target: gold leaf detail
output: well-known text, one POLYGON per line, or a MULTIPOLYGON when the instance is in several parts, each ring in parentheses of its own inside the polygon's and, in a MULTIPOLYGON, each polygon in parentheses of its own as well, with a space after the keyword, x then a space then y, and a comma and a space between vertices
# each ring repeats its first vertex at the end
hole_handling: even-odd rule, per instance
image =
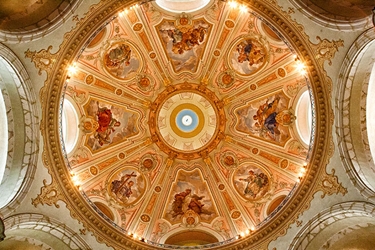
POLYGON ((47 50, 43 49, 38 52, 34 51, 30 51, 29 48, 25 53, 25 58, 30 58, 32 62, 34 62, 36 68, 39 69, 38 74, 41 75, 43 70, 47 72, 51 69, 53 64, 55 61, 55 55, 57 54, 51 54, 50 51, 53 47, 50 45, 47 50))
POLYGON ((331 169, 331 174, 324 173, 321 181, 319 184, 318 191, 322 191, 323 193, 320 198, 324 198, 327 194, 330 195, 341 193, 343 195, 345 195, 347 192, 347 188, 345 188, 343 187, 341 181, 339 184, 338 179, 338 178, 339 177, 335 176, 335 169, 331 169))
POLYGON ((38 204, 42 204, 42 205, 46 204, 50 206, 55 205, 56 209, 57 208, 61 207, 56 203, 60 200, 63 200, 61 195, 58 189, 56 184, 53 182, 52 183, 48 185, 46 179, 44 179, 43 182, 44 187, 41 187, 41 193, 37 195, 36 199, 32 199, 32 203, 36 208, 38 204))
POLYGON ((322 39, 318 36, 316 37, 319 41, 319 43, 315 45, 313 43, 312 45, 316 52, 316 58, 322 66, 325 60, 328 60, 328 64, 332 66, 332 62, 331 60, 335 55, 335 54, 338 50, 339 47, 343 47, 344 46, 344 42, 340 39, 336 41, 337 40, 330 41, 326 39, 322 39))

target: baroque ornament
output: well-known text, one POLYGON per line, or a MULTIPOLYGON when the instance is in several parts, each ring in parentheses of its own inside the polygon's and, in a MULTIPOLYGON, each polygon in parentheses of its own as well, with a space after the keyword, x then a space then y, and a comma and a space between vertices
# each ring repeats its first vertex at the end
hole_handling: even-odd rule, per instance
MULTIPOLYGON (((111 92, 117 103, 112 106, 88 94, 88 100, 94 100, 86 110, 91 126, 87 131, 89 138, 81 147, 91 147, 83 160, 87 163, 93 156, 100 158, 113 150, 118 163, 106 166, 110 169, 105 187, 97 186, 84 192, 89 196, 98 195, 121 214, 117 226, 126 228, 127 213, 138 213, 132 227, 139 227, 139 232, 148 232, 148 240, 157 241, 182 225, 186 227, 199 227, 201 223, 207 225, 215 225, 215 232, 222 233, 223 238, 235 236, 228 228, 246 229, 245 219, 248 215, 241 202, 245 200, 263 199, 262 195, 272 193, 271 183, 274 177, 265 170, 268 166, 249 169, 233 179, 239 183, 236 192, 233 185, 223 178, 210 154, 220 147, 230 144, 249 157, 261 161, 265 159, 276 166, 283 158, 266 151, 258 144, 253 145, 248 142, 254 139, 268 145, 275 144, 281 148, 287 143, 290 128, 294 118, 287 106, 289 99, 283 92, 257 101, 265 107, 259 111, 257 126, 251 112, 258 112, 259 106, 251 106, 246 96, 262 91, 263 86, 246 86, 234 96, 223 97, 211 89, 212 76, 207 72, 218 66, 227 51, 226 38, 233 38, 238 16, 235 10, 228 10, 228 15, 233 21, 227 23, 219 37, 217 46, 205 46, 210 38, 212 26, 205 19, 195 20, 181 16, 178 21, 163 19, 161 12, 158 24, 153 23, 163 50, 157 51, 150 40, 144 50, 137 50, 139 62, 148 66, 161 74, 151 78, 160 86, 160 90, 153 99, 145 97, 144 93, 136 96, 137 82, 127 76, 142 74, 146 71, 141 67, 134 66, 134 71, 126 71, 132 64, 130 55, 136 46, 126 40, 103 48, 100 60, 108 65, 97 69, 107 73, 106 77, 120 79, 114 83, 103 80, 97 86, 97 75, 84 86, 99 88, 104 96, 111 92), (200 122, 194 123, 196 117, 201 117, 199 110, 201 103, 214 111, 204 122, 213 126, 212 134, 199 134, 200 122), (178 135, 198 133, 201 144, 197 146, 186 140, 179 146, 174 136, 163 132, 163 125, 168 126, 178 135), (160 155, 162 171, 154 171, 152 159, 136 163, 147 148, 160 155), (131 110, 139 124, 136 134, 128 124, 130 115, 120 116, 116 107, 125 100, 122 110, 131 110), (173 32, 191 35, 197 31, 198 42, 185 37, 186 47, 173 32), (168 110, 169 105, 173 107, 169 115, 175 115, 176 119, 163 122, 163 110, 168 110), (194 106, 178 110, 179 105, 189 100, 196 97, 194 106), (280 106, 271 113, 263 112, 273 100, 280 106), (207 61, 202 60, 205 49, 211 49, 213 56, 207 61), (167 185, 178 173, 183 173, 180 179, 176 178, 173 189, 167 185), (228 210, 226 217, 218 213, 217 204, 228 210), (184 62, 186 55, 192 55, 193 65, 184 62), (126 168, 123 164, 128 158, 135 166, 126 168), (144 200, 153 201, 139 208, 134 208, 144 200), (163 214, 163 218, 152 218, 153 211, 163 214), (241 120, 242 130, 235 130, 236 122, 241 120), (150 171, 140 172, 139 165, 146 169, 150 167, 150 171), (169 199, 167 205, 163 204, 163 195, 169 199), (122 132, 130 136, 119 140, 122 132), (202 159, 202 165, 190 163, 202 159), (182 101, 174 106, 176 96, 182 101), (237 101, 242 104, 230 110, 237 101), (163 210, 147 208, 148 204, 163 210), (233 193, 244 196, 239 200, 233 193), (115 94, 116 90, 121 90, 121 96, 115 94), (191 113, 179 112, 187 108, 191 113), (276 119, 274 112, 282 114, 276 119), (260 188, 255 185, 258 181, 262 184, 260 188), (152 183, 148 176, 155 176, 152 183), (98 124, 93 124, 92 119, 96 119, 98 124), (197 182, 202 188, 195 188, 197 182), (211 188, 219 189, 210 193, 211 188), (234 136, 235 132, 242 136, 234 136), (232 112, 230 117, 227 110, 232 112), (142 212, 147 209, 150 213, 142 212)), ((48 186, 45 181, 40 194, 33 201, 34 205, 45 204, 58 206, 57 201, 62 200, 66 202, 73 215, 102 242, 116 249, 157 248, 125 235, 106 221, 102 220, 76 186, 71 183, 64 156, 57 145, 60 144, 58 107, 66 80, 66 62, 72 62, 80 52, 90 35, 92 30, 102 25, 102 20, 109 20, 130 3, 122 1, 101 1, 77 25, 66 37, 57 54, 60 61, 52 63, 48 59, 49 49, 37 53, 28 51, 27 55, 38 69, 47 71, 47 79, 41 95, 43 115, 42 123, 46 166, 51 174, 53 182, 48 186), (45 65, 41 61, 41 57, 47 57, 45 65)), ((323 42, 318 49, 321 57, 317 58, 311 53, 313 45, 306 42, 308 38, 301 27, 279 8, 274 1, 252 1, 247 3, 253 11, 276 27, 301 57, 312 58, 307 63, 312 94, 321 97, 316 100, 316 113, 319 117, 321 126, 315 128, 315 144, 311 153, 306 180, 323 180, 321 188, 327 190, 330 186, 342 193, 343 188, 333 174, 322 178, 329 157, 331 132, 330 93, 324 83, 329 81, 322 72, 320 62, 334 57, 335 46, 323 42), (324 50, 333 51, 327 54, 324 50)), ((283 233, 305 208, 300 201, 316 192, 316 184, 303 179, 282 209, 269 220, 266 226, 261 226, 251 235, 228 243, 225 247, 241 249, 257 246, 265 247, 275 237, 283 233), (269 234, 271 227, 275 234, 269 234)), ((269 65, 270 56, 261 41, 248 39, 233 40, 232 57, 247 67, 241 76, 255 75, 269 65)), ((133 8, 124 20, 129 20, 131 28, 140 21, 137 14, 152 3, 148 3, 138 8, 133 8)), ((222 158, 228 176, 235 171, 236 157, 228 155, 228 159, 222 158)), ((143 28, 132 35, 145 44, 146 34, 143 28)), ((75 162, 73 167, 80 166, 81 158, 75 153, 68 162, 75 162)), ((218 2, 217 13, 225 8, 226 3, 218 2)), ((148 87, 149 82, 145 79, 138 86, 148 87)), ((256 220, 261 216, 261 209, 257 207, 256 220)), ((120 30, 120 20, 114 25, 120 30)), ((215 77, 228 69, 224 67, 215 77)), ((112 32, 123 37, 123 32, 112 32)), ((290 187, 292 183, 285 182, 285 187, 290 187)), ((100 175, 104 173, 98 165, 100 175)))
POLYGON ((25 53, 25 58, 30 58, 32 62, 34 62, 35 68, 39 69, 38 74, 41 75, 43 70, 44 71, 49 72, 53 66, 54 61, 55 62, 57 54, 51 54, 50 50, 52 49, 52 46, 48 46, 47 50, 43 49, 38 52, 34 51, 30 51, 29 48, 25 53))
POLYGON ((335 169, 331 169, 331 174, 327 174, 323 175, 321 180, 318 184, 318 188, 317 191, 322 191, 323 193, 321 196, 321 198, 323 198, 327 195, 339 194, 340 192, 343 196, 344 195, 348 192, 347 189, 348 188, 343 187, 341 181, 339 184, 338 178, 335 174, 335 169))

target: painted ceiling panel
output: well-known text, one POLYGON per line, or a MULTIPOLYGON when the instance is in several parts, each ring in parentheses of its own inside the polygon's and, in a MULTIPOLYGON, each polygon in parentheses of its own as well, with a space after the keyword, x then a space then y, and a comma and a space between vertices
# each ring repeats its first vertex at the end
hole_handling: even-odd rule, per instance
POLYGON ((191 229, 208 233, 220 241, 228 240, 264 221, 270 212, 269 207, 275 201, 280 202, 280 197, 286 197, 296 184, 308 152, 297 131, 295 122, 298 118, 294 110, 300 95, 308 89, 305 76, 298 71, 295 56, 274 28, 255 16, 217 1, 202 10, 191 13, 176 14, 165 12, 151 2, 125 10, 100 30, 95 31, 75 63, 75 72, 68 76, 65 97, 72 103, 79 118, 79 138, 72 152, 67 155, 69 166, 86 196, 100 205, 99 213, 103 215, 113 213, 112 221, 120 227, 155 242, 164 243, 168 237, 191 229))

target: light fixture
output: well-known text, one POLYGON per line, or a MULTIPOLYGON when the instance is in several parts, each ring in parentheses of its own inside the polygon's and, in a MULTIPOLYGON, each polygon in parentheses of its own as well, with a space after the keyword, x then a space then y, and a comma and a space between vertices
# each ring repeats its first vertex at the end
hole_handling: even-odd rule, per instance
POLYGON ((240 7, 240 11, 243 13, 247 12, 247 7, 245 5, 241 5, 240 7))
POLYGON ((74 63, 67 68, 68 73, 68 77, 70 77, 75 74, 77 70, 75 61, 74 63))
POLYGON ((237 2, 233 1, 231 1, 230 0, 229 5, 231 8, 236 8, 237 6, 237 2))

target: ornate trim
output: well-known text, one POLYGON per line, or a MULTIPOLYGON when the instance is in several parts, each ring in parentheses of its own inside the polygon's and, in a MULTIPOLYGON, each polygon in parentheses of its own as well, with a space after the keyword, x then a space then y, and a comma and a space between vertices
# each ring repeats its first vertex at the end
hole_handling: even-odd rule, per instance
POLYGON ((346 190, 348 189, 343 187, 341 181, 339 184, 338 179, 339 178, 335 175, 335 169, 331 169, 331 174, 324 174, 318 184, 318 186, 316 192, 321 191, 324 193, 321 196, 322 200, 327 194, 330 195, 341 193, 343 195, 345 195, 348 191, 346 190))
MULTIPOLYGON (((226 249, 241 249, 254 247, 265 246, 287 228, 306 207, 304 203, 310 200, 316 188, 315 182, 324 171, 333 150, 331 137, 332 113, 330 102, 330 88, 326 86, 330 81, 326 76, 321 64, 316 59, 321 51, 314 50, 314 46, 309 43, 307 35, 303 31, 302 26, 293 21, 289 14, 282 11, 275 1, 268 1, 263 3, 253 0, 245 1, 251 6, 251 10, 260 15, 266 21, 279 28, 283 36, 291 38, 287 42, 294 48, 298 48, 297 55, 305 62, 309 70, 309 78, 313 95, 315 98, 315 111, 317 119, 315 129, 315 141, 309 155, 310 162, 306 175, 287 204, 271 219, 250 236, 228 244, 226 249)), ((76 188, 72 186, 62 153, 59 138, 57 110, 59 105, 59 100, 66 74, 66 67, 72 62, 87 39, 90 31, 99 27, 102 21, 110 18, 125 6, 135 3, 135 1, 118 0, 102 2, 88 13, 84 21, 72 32, 66 35, 58 55, 58 60, 52 67, 48 76, 41 94, 43 105, 43 125, 44 149, 49 163, 48 167, 57 184, 61 189, 61 194, 67 202, 67 206, 71 211, 72 216, 82 222, 87 229, 92 231, 99 241, 115 248, 124 249, 145 249, 150 247, 142 242, 126 237, 122 231, 115 228, 101 218, 90 206, 76 188)), ((157 248, 152 245, 152 249, 157 248)))
POLYGON ((42 204, 42 205, 46 204, 50 206, 55 205, 56 209, 57 208, 61 207, 56 203, 60 200, 63 200, 63 197, 60 192, 58 187, 55 182, 50 183, 48 186, 46 178, 43 181, 43 187, 41 187, 41 193, 37 195, 36 199, 32 199, 32 206, 33 204, 36 208, 38 204, 42 204))
POLYGON ((14 84, 7 83, 7 87, 14 89, 10 92, 4 90, 9 98, 15 100, 19 100, 22 115, 22 119, 15 119, 10 101, 9 106, 6 104, 8 120, 8 133, 13 136, 9 138, 8 143, 7 169, 0 187, 3 201, 9 202, 3 206, 0 211, 5 216, 11 213, 21 204, 21 200, 26 196, 34 178, 38 160, 39 146, 39 134, 38 130, 39 124, 39 119, 38 115, 40 111, 36 103, 36 95, 32 86, 31 80, 25 68, 17 56, 7 47, 0 43, 0 57, 4 59, 14 69, 17 79, 14 79, 14 84), (17 179, 13 181, 7 182, 7 175, 13 175, 15 174, 19 175, 17 179), (14 133, 15 125, 19 130, 22 125, 22 133, 14 133), (12 193, 10 197, 5 197, 8 192, 12 193), (16 145, 21 147, 17 150, 13 149, 16 145), (24 138, 20 141, 20 137, 23 132, 24 138), (14 165, 13 162, 19 162, 14 165))
MULTIPOLYGON (((71 249, 91 249, 89 245, 85 241, 82 237, 64 223, 48 216, 44 215, 31 213, 31 214, 25 213, 27 214, 16 214, 11 216, 4 219, 5 228, 9 231, 21 229, 31 229, 36 231, 36 235, 40 231, 44 233, 47 233, 55 237, 65 244, 71 249)), ((37 237, 33 237, 33 239, 38 239, 37 237)))
POLYGON ((321 232, 327 227, 333 223, 337 221, 349 218, 356 216, 371 218, 375 217, 375 207, 373 204, 364 202, 345 202, 330 207, 322 211, 306 223, 300 230, 297 234, 299 236, 294 238, 293 242, 289 245, 289 250, 295 249, 298 250, 306 249, 306 246, 321 232))
MULTIPOLYGON (((361 166, 366 165, 374 164, 374 162, 371 158, 371 152, 361 152, 368 156, 364 159, 357 153, 361 150, 355 150, 355 142, 357 141, 362 145, 368 144, 367 136, 358 140, 354 140, 350 132, 351 128, 350 119, 350 98, 348 98, 351 94, 353 84, 353 71, 356 71, 358 66, 358 62, 365 52, 365 48, 375 39, 375 32, 373 28, 366 30, 362 35, 360 35, 350 48, 346 55, 341 68, 338 74, 339 78, 337 84, 338 88, 335 101, 335 109, 337 114, 335 123, 336 127, 337 139, 338 147, 341 159, 346 172, 354 185, 368 200, 375 200, 375 191, 362 179, 366 177, 361 170, 361 166)), ((360 129, 363 137, 363 133, 367 133, 366 125, 366 121, 361 121, 360 129)), ((361 103, 361 112, 366 112, 366 102, 364 99, 361 103)), ((362 95, 368 92, 362 89, 362 90, 361 96, 362 95)), ((366 151, 370 151, 368 147, 366 151)))

